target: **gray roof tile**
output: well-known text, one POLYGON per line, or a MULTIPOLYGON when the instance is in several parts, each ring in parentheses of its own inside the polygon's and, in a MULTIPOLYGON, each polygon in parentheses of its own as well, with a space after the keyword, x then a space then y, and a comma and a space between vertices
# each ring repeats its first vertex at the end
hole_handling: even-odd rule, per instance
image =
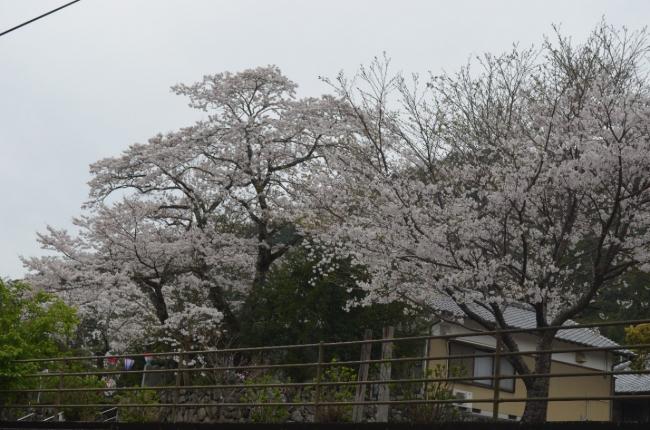
MULTIPOLYGON (((650 392, 650 374, 640 374, 638 375, 619 375, 615 376, 615 393, 625 394, 633 393, 650 392)), ((626 370, 631 370, 630 363, 629 361, 615 367, 615 370, 625 371, 626 370)))
MULTIPOLYGON (((564 330, 559 330, 555 338, 585 346, 602 347, 618 346, 618 344, 610 339, 602 335, 595 329, 581 328, 580 329, 564 330)), ((509 326, 517 328, 533 328, 537 327, 535 313, 531 309, 527 309, 525 304, 513 304, 507 306, 504 311, 504 318, 509 326)), ((445 295, 440 295, 432 305, 442 313, 449 313, 457 317, 467 317, 464 313, 452 298, 445 295)), ((482 307, 475 304, 471 306, 472 310, 487 320, 494 321, 493 315, 482 307)), ((563 325, 569 326, 577 324, 574 321, 570 320, 563 325)))

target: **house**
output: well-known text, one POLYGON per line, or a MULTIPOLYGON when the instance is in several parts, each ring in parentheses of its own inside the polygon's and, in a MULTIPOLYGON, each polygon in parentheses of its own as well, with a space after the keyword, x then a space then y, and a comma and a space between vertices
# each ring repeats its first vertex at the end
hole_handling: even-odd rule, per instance
MULTIPOLYGON (((612 396, 614 383, 612 376, 597 373, 611 370, 620 360, 621 353, 616 351, 584 351, 552 353, 551 373, 595 372, 595 376, 565 377, 551 378, 549 397, 584 397, 612 396)), ((612 419, 612 402, 608 400, 549 401, 547 421, 608 421, 612 419)), ((497 340, 491 336, 478 334, 474 336, 454 338, 431 339, 428 344, 428 357, 438 357, 448 355, 467 355, 494 352, 497 340)), ((467 318, 451 298, 441 297, 436 304, 440 318, 432 327, 432 335, 454 335, 485 331, 480 325, 467 318)), ((458 406, 479 415, 492 416, 492 403, 471 402, 472 399, 493 398, 494 390, 492 380, 475 381, 455 382, 452 388, 454 395, 465 400, 458 406)), ((571 330, 559 330, 551 349, 558 350, 585 347, 606 347, 619 346, 615 342, 590 329, 583 328, 571 330)), ((493 357, 462 358, 464 359, 430 360, 429 368, 442 364, 447 369, 463 369, 463 376, 493 376, 493 357)), ((524 329, 536 327, 535 313, 524 305, 510 305, 503 311, 507 326, 524 329)), ((526 398, 526 389, 521 379, 514 378, 501 380, 499 394, 500 399, 526 398)), ((504 402, 499 405, 499 418, 515 420, 520 419, 524 410, 525 402, 504 402)), ((528 333, 518 333, 513 335, 521 352, 535 350, 536 336, 528 333)), ((514 374, 513 366, 503 357, 500 364, 500 375, 514 374)), ((473 311, 482 313, 481 317, 489 317, 488 312, 477 306, 473 311)), ((532 366, 533 356, 523 356, 527 363, 532 366)))
MULTIPOLYGON (((635 396, 650 396, 650 374, 624 374, 615 376, 615 395, 621 397, 613 401, 613 417, 615 421, 626 422, 639 422, 650 423, 650 398, 642 398, 634 399, 635 396)), ((631 371, 633 366, 629 360, 615 367, 615 371, 631 371)))

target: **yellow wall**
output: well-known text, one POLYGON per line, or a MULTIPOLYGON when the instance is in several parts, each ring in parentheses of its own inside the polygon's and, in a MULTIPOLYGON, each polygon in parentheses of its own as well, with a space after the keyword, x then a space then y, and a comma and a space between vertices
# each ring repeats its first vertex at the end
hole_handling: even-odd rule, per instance
MULTIPOLYGON (((580 421, 584 420, 597 421, 610 421, 610 401, 572 401, 570 402, 549 402, 547 418, 550 421, 580 421)), ((600 396, 607 396, 611 394, 611 377, 597 375, 586 377, 575 377, 551 378, 549 397, 600 396)), ((486 398, 493 399, 493 389, 473 385, 456 383, 452 387, 459 390, 471 392, 473 399, 486 398)), ((524 402, 499 403, 499 414, 514 415, 521 418, 524 408, 524 402)), ((594 370, 574 365, 553 361, 550 373, 589 372, 594 370)), ((448 355, 448 341, 439 339, 430 340, 429 351, 429 357, 448 355)), ((526 396, 526 390, 522 380, 516 379, 514 393, 500 391, 500 399, 522 398, 526 396)), ((473 403, 473 407, 491 415, 493 403, 473 403)), ((429 363, 429 367, 433 367, 437 364, 446 364, 446 360, 433 360, 429 363)), ((530 367, 533 361, 531 357, 525 357, 530 367)))

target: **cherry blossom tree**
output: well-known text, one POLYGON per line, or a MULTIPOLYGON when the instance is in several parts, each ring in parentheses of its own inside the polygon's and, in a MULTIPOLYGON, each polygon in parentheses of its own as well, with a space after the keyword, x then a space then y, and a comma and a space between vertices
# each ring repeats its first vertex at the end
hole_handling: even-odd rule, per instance
MULTIPOLYGON (((509 328, 503 313, 507 306, 522 303, 535 313, 537 327, 560 326, 579 315, 597 295, 630 269, 649 270, 650 182, 650 101, 645 70, 649 50, 645 32, 618 31, 602 23, 581 46, 560 35, 545 42, 541 49, 514 49, 505 55, 486 55, 452 75, 407 78, 390 74, 388 60, 378 59, 350 80, 342 74, 331 82, 335 97, 296 99, 296 86, 273 66, 209 76, 194 85, 173 87, 176 92, 189 97, 191 106, 205 112, 207 117, 195 124, 130 147, 122 155, 92 164, 91 196, 86 215, 76 220, 80 233, 75 236, 51 228, 38 239, 57 255, 26 260, 34 285, 57 290, 86 310, 107 337, 148 327, 177 348, 202 342, 214 343, 222 332, 237 333, 237 309, 250 290, 264 285, 271 266, 307 233, 313 235, 314 255, 326 255, 316 270, 332 270, 331 262, 340 259, 366 267, 371 279, 358 283, 367 293, 361 304, 401 301, 433 310, 442 296, 453 300, 462 312, 487 329, 509 328), (186 330, 187 324, 203 324, 194 334, 186 330)), ((549 379, 526 375, 549 372, 550 355, 539 353, 532 367, 516 356, 509 358, 525 383, 529 397, 546 397, 549 379)), ((546 403, 531 401, 527 403, 523 419, 538 422, 546 418, 546 403)), ((540 331, 538 350, 549 349, 557 331, 540 331)), ((513 337, 503 335, 505 348, 517 351, 513 337)))
POLYGON ((189 222, 202 229, 210 216, 225 214, 236 217, 251 228, 256 242, 255 266, 253 284, 263 284, 271 264, 288 250, 297 236, 287 241, 278 238, 287 235, 287 229, 293 229, 302 215, 292 196, 296 185, 309 178, 310 168, 321 161, 323 147, 331 145, 337 134, 336 125, 339 121, 338 106, 331 97, 295 99, 296 84, 284 77, 276 67, 269 66, 245 71, 237 74, 224 73, 205 77, 203 81, 190 86, 178 85, 173 90, 190 98, 190 106, 209 112, 208 119, 171 135, 153 138, 148 145, 135 145, 121 157, 98 162, 90 169, 96 176, 91 182, 91 196, 100 201, 118 189, 132 189, 143 195, 155 195, 162 200, 160 207, 187 211, 189 222))
MULTIPOLYGON (((332 83, 347 104, 356 137, 349 150, 333 157, 329 197, 321 197, 321 216, 339 220, 321 239, 368 266, 372 279, 365 286, 368 301, 406 300, 433 309, 442 295, 451 298, 466 315, 488 329, 509 328, 503 313, 507 305, 525 303, 535 314, 537 327, 559 326, 576 317, 594 300, 596 292, 609 287, 630 268, 650 269, 650 129, 650 87, 645 73, 649 50, 645 32, 618 31, 602 23, 581 46, 560 35, 537 50, 514 50, 501 56, 486 55, 457 74, 433 77, 422 90, 399 75, 391 78, 385 62, 377 61, 351 81, 342 76, 332 83)), ((532 368, 517 355, 510 358, 517 373, 525 375, 550 371, 550 354, 537 354, 532 368)), ((548 378, 523 377, 530 397, 545 397, 548 393, 548 378)), ((524 421, 545 421, 547 402, 531 401, 526 403, 524 421)), ((557 330, 539 331, 538 350, 549 349, 557 330)), ((512 336, 502 336, 506 349, 516 351, 518 347, 512 336)), ((315 192, 328 193, 325 185, 315 192)))
MULTIPOLYGON (((127 199, 111 206, 100 206, 91 214, 75 220, 81 234, 73 238, 65 232, 49 228, 48 233, 39 235, 40 242, 47 249, 57 252, 61 255, 25 260, 26 264, 32 271, 30 278, 35 284, 54 291, 79 308, 89 335, 94 341, 86 344, 100 346, 100 351, 124 349, 134 346, 133 342, 165 338, 172 339, 184 326, 172 327, 170 316, 191 310, 195 313, 202 313, 205 320, 216 317, 221 321, 224 311, 214 312, 218 307, 199 278, 194 275, 199 253, 207 247, 211 248, 211 257, 219 258, 224 268, 231 259, 233 244, 217 244, 197 236, 197 232, 171 227, 154 217, 158 209, 148 204, 127 199)), ((217 280, 220 274, 216 268, 211 274, 217 280)), ((234 263, 226 267, 235 269, 234 263)))
MULTIPOLYGON (((136 327, 151 321, 170 332, 172 323, 186 324, 188 320, 208 321, 223 318, 224 329, 233 335, 238 331, 237 310, 250 287, 263 285, 272 264, 286 253, 301 238, 300 225, 304 210, 302 200, 294 197, 317 166, 323 164, 322 151, 338 139, 341 118, 338 104, 330 97, 296 99, 296 85, 272 65, 235 73, 223 73, 207 76, 198 84, 174 86, 174 92, 189 97, 191 107, 204 111, 207 117, 191 126, 151 138, 148 143, 131 145, 121 156, 104 159, 91 166, 90 201, 86 207, 89 214, 75 221, 81 232, 77 238, 51 228, 40 240, 45 247, 56 252, 58 256, 25 260, 33 274, 31 282, 45 287, 76 292, 76 302, 98 305, 96 300, 109 289, 120 292, 128 315, 135 315, 131 308, 138 302, 142 308, 136 327)), ((98 314, 113 315, 107 306, 116 303, 110 298, 98 314)), ((181 330, 179 339, 188 340, 190 334, 181 330)))

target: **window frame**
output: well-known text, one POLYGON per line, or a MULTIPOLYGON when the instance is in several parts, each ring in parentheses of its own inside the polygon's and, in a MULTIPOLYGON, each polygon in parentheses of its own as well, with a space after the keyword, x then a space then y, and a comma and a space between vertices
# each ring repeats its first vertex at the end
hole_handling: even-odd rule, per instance
MULTIPOLYGON (((457 345, 463 348, 472 348, 474 354, 479 353, 494 353, 495 349, 483 346, 479 346, 472 343, 455 340, 449 340, 447 343, 447 347, 448 355, 464 355, 470 353, 452 353, 452 345, 457 345)), ((492 390, 494 389, 494 379, 485 380, 469 380, 465 381, 461 380, 455 381, 464 384, 492 390)), ((516 378, 499 379, 499 391, 510 393, 514 393, 516 389, 516 378), (502 387, 503 381, 511 381, 512 389, 508 387, 502 387)), ((475 377, 475 358, 467 358, 460 358, 456 359, 452 358, 447 358, 447 372, 449 378, 450 363, 455 360, 471 360, 472 364, 471 369, 471 374, 464 375, 468 377, 475 377)), ((503 363, 505 362, 509 364, 512 369, 512 376, 516 375, 516 372, 512 365, 509 363, 505 357, 500 357, 501 363, 501 369, 503 369, 503 363)), ((494 376, 494 357, 477 357, 480 358, 485 358, 490 360, 492 365, 491 368, 490 376, 494 376)))

